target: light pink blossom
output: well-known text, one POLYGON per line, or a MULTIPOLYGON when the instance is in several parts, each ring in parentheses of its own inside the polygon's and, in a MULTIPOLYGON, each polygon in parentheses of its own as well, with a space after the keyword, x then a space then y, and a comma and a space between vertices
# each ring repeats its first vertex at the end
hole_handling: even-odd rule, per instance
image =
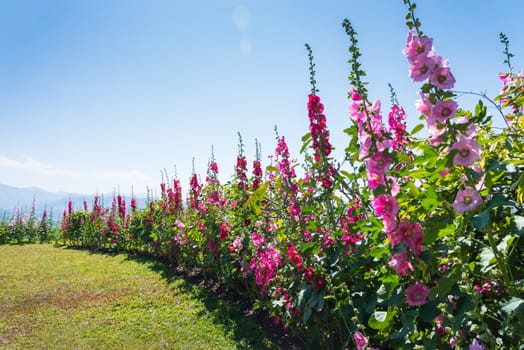
POLYGON ((426 57, 429 53, 432 47, 432 39, 428 37, 420 37, 413 35, 412 30, 408 34, 406 47, 402 51, 409 61, 414 61, 426 57))
POLYGON ((435 86, 440 89, 451 89, 454 87, 455 79, 449 68, 445 66, 441 66, 432 71, 429 77, 431 83, 435 86))
POLYGON ((454 117, 456 113, 458 106, 457 102, 453 100, 448 100, 442 101, 438 100, 435 104, 432 110, 432 114, 431 115, 432 119, 442 121, 442 122, 449 119, 454 117))
POLYGON ((460 214, 473 210, 480 205, 482 201, 481 197, 477 191, 471 188, 467 188, 458 192, 455 200, 452 205, 455 210, 460 214))
POLYGON ((421 93, 421 99, 417 100, 416 99, 415 105, 416 109, 423 115, 427 117, 431 116, 432 110, 432 105, 428 98, 425 94, 421 93))
POLYGON ((476 140, 463 138, 452 145, 451 150, 457 150, 457 152, 453 159, 454 164, 464 166, 470 166, 479 159, 481 150, 480 146, 476 140))
POLYGON ((406 300, 409 306, 417 306, 422 305, 426 303, 426 299, 430 292, 430 288, 423 284, 417 282, 406 289, 406 300))

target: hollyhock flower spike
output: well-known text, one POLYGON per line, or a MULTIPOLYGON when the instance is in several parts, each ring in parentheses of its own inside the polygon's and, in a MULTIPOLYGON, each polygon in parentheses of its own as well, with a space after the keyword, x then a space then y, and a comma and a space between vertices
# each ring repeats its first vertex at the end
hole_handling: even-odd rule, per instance
POLYGON ((464 166, 470 166, 479 159, 480 155, 480 146, 476 140, 472 139, 467 139, 463 138, 452 145, 451 150, 457 150, 457 152, 453 159, 454 164, 464 166))
POLYGON ((466 212, 471 211, 478 207, 482 203, 482 199, 478 192, 471 188, 467 188, 458 192, 455 200, 452 205, 455 210, 460 214, 464 214, 466 212))
POLYGON ((426 299, 430 292, 430 288, 423 284, 417 282, 406 289, 406 300, 409 306, 417 306, 422 305, 426 303, 426 299))

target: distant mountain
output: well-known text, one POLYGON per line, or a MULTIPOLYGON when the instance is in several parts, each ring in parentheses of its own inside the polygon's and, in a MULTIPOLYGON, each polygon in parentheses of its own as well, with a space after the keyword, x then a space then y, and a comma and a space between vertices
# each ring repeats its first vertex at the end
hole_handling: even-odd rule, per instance
MULTIPOLYGON (((73 209, 82 209, 84 200, 88 203, 88 208, 92 207, 94 195, 71 194, 64 192, 49 192, 36 187, 21 188, 0 184, 0 220, 5 215, 9 216, 19 209, 22 213, 27 213, 31 211, 33 200, 35 201, 35 211, 37 216, 41 215, 45 209, 52 214, 55 219, 59 220, 70 199, 73 203, 73 209)), ((113 194, 99 194, 100 199, 106 207, 111 205, 113 194)), ((145 195, 136 197, 138 208, 144 208, 146 201, 145 195)), ((130 195, 122 194, 125 198, 129 208, 130 195)))

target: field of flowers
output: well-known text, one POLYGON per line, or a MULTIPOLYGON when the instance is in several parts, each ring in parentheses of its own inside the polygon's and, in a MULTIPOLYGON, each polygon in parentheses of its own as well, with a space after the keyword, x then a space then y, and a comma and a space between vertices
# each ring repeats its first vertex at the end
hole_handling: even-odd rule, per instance
POLYGON ((501 90, 496 98, 482 97, 473 111, 462 109, 455 100, 454 76, 446 58, 439 56, 432 38, 422 32, 421 22, 415 15, 415 4, 406 0, 407 42, 403 52, 407 60, 406 67, 414 83, 420 83, 420 99, 414 103, 424 123, 406 131, 406 114, 392 91, 392 103, 387 113, 382 113, 383 101, 369 101, 355 28, 347 19, 342 24, 350 40, 349 113, 344 163, 338 163, 330 156, 332 149, 324 109, 316 85, 312 49, 306 45, 310 61, 311 92, 307 98, 309 132, 304 135, 301 164, 290 155, 285 136, 276 135, 277 142, 271 165, 262 170, 259 150, 249 169, 241 137, 233 178, 223 185, 218 179, 219 168, 212 155, 204 182, 193 173, 186 201, 178 178, 161 183, 161 197, 140 211, 132 197, 128 205, 123 197, 116 195, 110 207, 104 208, 97 197, 81 211, 68 206, 62 220, 62 238, 67 244, 90 248, 144 252, 169 259, 179 267, 196 268, 239 291, 273 316, 274 322, 300 337, 308 348, 405 349, 524 349, 524 321, 523 241, 524 223, 524 75, 513 71, 508 37, 500 35, 507 71, 500 74, 501 90), (495 105, 498 115, 488 115, 485 103, 495 105), (500 130, 492 127, 498 118, 506 125, 500 130))

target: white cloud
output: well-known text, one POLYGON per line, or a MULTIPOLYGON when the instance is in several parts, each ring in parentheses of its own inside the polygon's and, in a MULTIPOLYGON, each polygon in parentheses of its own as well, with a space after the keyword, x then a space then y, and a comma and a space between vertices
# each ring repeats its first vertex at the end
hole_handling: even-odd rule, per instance
POLYGON ((248 29, 248 28, 250 24, 250 12, 248 8, 244 6, 240 5, 234 8, 233 13, 233 22, 235 26, 239 31, 243 32, 248 29))
POLYGON ((43 163, 33 159, 30 157, 25 157, 25 159, 21 161, 15 160, 2 155, 0 155, 0 168, 5 168, 16 169, 38 173, 42 175, 59 175, 71 177, 77 177, 80 175, 78 173, 68 170, 62 167, 57 166, 43 163))
POLYGON ((38 187, 50 191, 88 194, 112 192, 116 190, 122 193, 130 193, 132 189, 136 193, 144 193, 147 188, 157 184, 158 180, 147 174, 134 170, 125 171, 117 170, 113 170, 105 171, 97 169, 86 172, 79 172, 59 166, 44 163, 27 156, 21 160, 14 159, 4 155, 0 155, 0 183, 18 187, 38 187))

